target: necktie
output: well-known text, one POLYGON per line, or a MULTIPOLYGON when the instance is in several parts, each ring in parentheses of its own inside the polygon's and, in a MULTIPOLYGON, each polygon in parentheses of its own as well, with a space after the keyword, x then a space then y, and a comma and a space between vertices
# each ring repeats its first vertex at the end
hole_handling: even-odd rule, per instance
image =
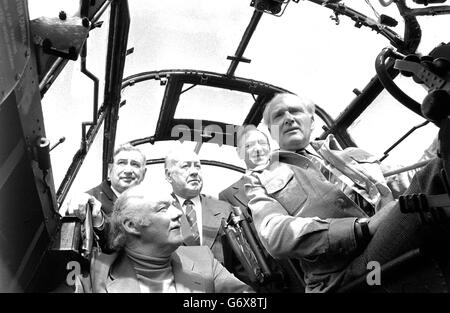
POLYGON ((371 217, 375 212, 374 206, 370 203, 361 195, 355 190, 346 184, 346 183, 330 170, 326 167, 321 158, 305 150, 301 150, 296 152, 308 158, 320 171, 325 177, 328 181, 334 184, 342 191, 365 212, 371 217))
POLYGON ((197 223, 197 219, 195 210, 194 209, 193 202, 188 199, 184 201, 185 209, 185 214, 190 227, 192 233, 193 241, 192 245, 200 245, 200 241, 199 230, 197 223))

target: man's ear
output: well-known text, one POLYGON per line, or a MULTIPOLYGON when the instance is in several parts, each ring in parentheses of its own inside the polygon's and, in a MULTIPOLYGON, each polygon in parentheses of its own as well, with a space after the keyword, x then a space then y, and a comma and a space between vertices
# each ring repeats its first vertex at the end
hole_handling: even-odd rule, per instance
POLYGON ((147 168, 145 168, 143 173, 142 176, 140 183, 141 182, 144 180, 147 170, 147 168))
POLYGON ((135 235, 140 235, 139 225, 138 225, 133 221, 131 219, 127 219, 123 221, 123 226, 127 233, 135 235))
POLYGON ((166 168, 165 171, 165 176, 167 181, 171 184, 172 182, 171 174, 169 169, 166 168))
POLYGON ((240 159, 244 160, 245 158, 245 153, 241 147, 236 147, 236 151, 240 159))

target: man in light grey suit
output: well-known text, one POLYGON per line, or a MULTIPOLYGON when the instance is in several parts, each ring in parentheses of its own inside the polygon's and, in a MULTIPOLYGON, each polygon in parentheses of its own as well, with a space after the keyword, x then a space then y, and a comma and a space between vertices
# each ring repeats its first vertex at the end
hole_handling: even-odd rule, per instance
POLYGON ((230 292, 252 292, 250 288, 227 271, 213 256, 210 250, 204 246, 181 246, 183 242, 180 219, 183 213, 174 205, 174 200, 170 195, 153 194, 140 185, 131 188, 119 196, 115 204, 110 223, 112 232, 112 245, 118 253, 110 255, 104 254, 97 255, 92 264, 89 277, 78 276, 76 280, 76 292, 113 292, 170 293, 205 292, 209 293, 230 292))

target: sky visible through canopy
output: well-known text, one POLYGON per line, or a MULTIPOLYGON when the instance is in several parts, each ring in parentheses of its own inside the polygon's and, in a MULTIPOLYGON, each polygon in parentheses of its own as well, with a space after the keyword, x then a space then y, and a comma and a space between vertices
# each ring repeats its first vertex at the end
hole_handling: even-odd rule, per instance
MULTIPOLYGON (((236 76, 262 81, 310 97, 335 119, 355 97, 354 88, 362 90, 375 74, 374 60, 382 48, 389 46, 388 40, 367 28, 356 28, 349 18, 341 15, 339 26, 331 19, 332 11, 308 1, 290 2, 282 17, 264 14, 243 56, 252 60, 250 64, 241 63, 235 72, 236 76)), ((127 56, 124 77, 145 71, 172 69, 192 69, 225 73, 230 63, 227 57, 234 54, 253 13, 249 0, 164 0, 129 0, 131 19, 128 48, 134 47, 134 52, 127 56)), ((92 82, 80 72, 80 61, 70 61, 42 100, 47 136, 53 144, 63 135, 67 141, 51 153, 56 189, 58 187, 80 143, 82 122, 91 120, 93 89, 92 82)), ((423 122, 423 119, 406 109, 384 91, 370 107, 350 128, 350 133, 357 144, 378 157, 410 128, 423 122)), ((148 81, 125 89, 121 95, 128 103, 121 109, 115 145, 134 139, 153 135, 161 104, 164 88, 158 81, 148 81)), ((231 91, 219 91, 197 86, 182 96, 175 117, 216 119, 237 124, 242 122, 253 99, 231 91)), ((436 126, 428 125, 418 130, 386 159, 386 163, 408 165, 417 161, 438 132, 436 126)), ((100 103, 102 103, 109 15, 108 9, 101 19, 105 21, 102 27, 91 31, 87 43, 88 51, 87 68, 100 78, 100 103)), ((101 179, 103 129, 101 129, 69 194, 86 190, 98 184, 101 179)), ((450 16, 420 17, 423 35, 418 51, 425 54, 442 42, 447 42, 450 16)), ((70 15, 77 14, 79 1, 29 0, 30 19, 45 16, 58 16, 59 11, 64 10, 70 15)), ((239 178, 240 174, 221 169, 204 167, 205 184, 204 192, 213 196, 239 178)), ((204 144, 200 154, 200 158, 217 160, 243 166, 232 147, 204 144)), ((161 158, 178 143, 163 142, 153 145, 141 146, 148 158, 161 158)), ((163 165, 150 167, 144 182, 150 186, 165 189, 163 165)), ((408 79, 398 78, 397 82, 420 103, 426 94, 425 90, 408 79)), ((395 17, 400 23, 394 30, 403 37, 403 25, 394 5, 384 8, 376 1, 370 1, 377 11, 395 17)), ((364 0, 352 0, 344 3, 374 19, 374 13, 364 0)), ((316 128, 315 135, 321 134, 320 123, 316 128)), ((408 6, 416 6, 412 1, 407 1, 408 6)))

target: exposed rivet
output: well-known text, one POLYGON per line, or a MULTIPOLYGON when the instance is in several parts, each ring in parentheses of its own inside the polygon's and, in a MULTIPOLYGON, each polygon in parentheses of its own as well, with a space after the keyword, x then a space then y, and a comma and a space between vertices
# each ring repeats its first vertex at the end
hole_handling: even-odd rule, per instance
POLYGON ((64 11, 60 11, 59 14, 59 19, 62 20, 66 20, 67 16, 66 12, 64 11))
POLYGON ((87 28, 88 26, 89 28, 90 23, 88 19, 85 17, 82 19, 82 25, 87 28))

